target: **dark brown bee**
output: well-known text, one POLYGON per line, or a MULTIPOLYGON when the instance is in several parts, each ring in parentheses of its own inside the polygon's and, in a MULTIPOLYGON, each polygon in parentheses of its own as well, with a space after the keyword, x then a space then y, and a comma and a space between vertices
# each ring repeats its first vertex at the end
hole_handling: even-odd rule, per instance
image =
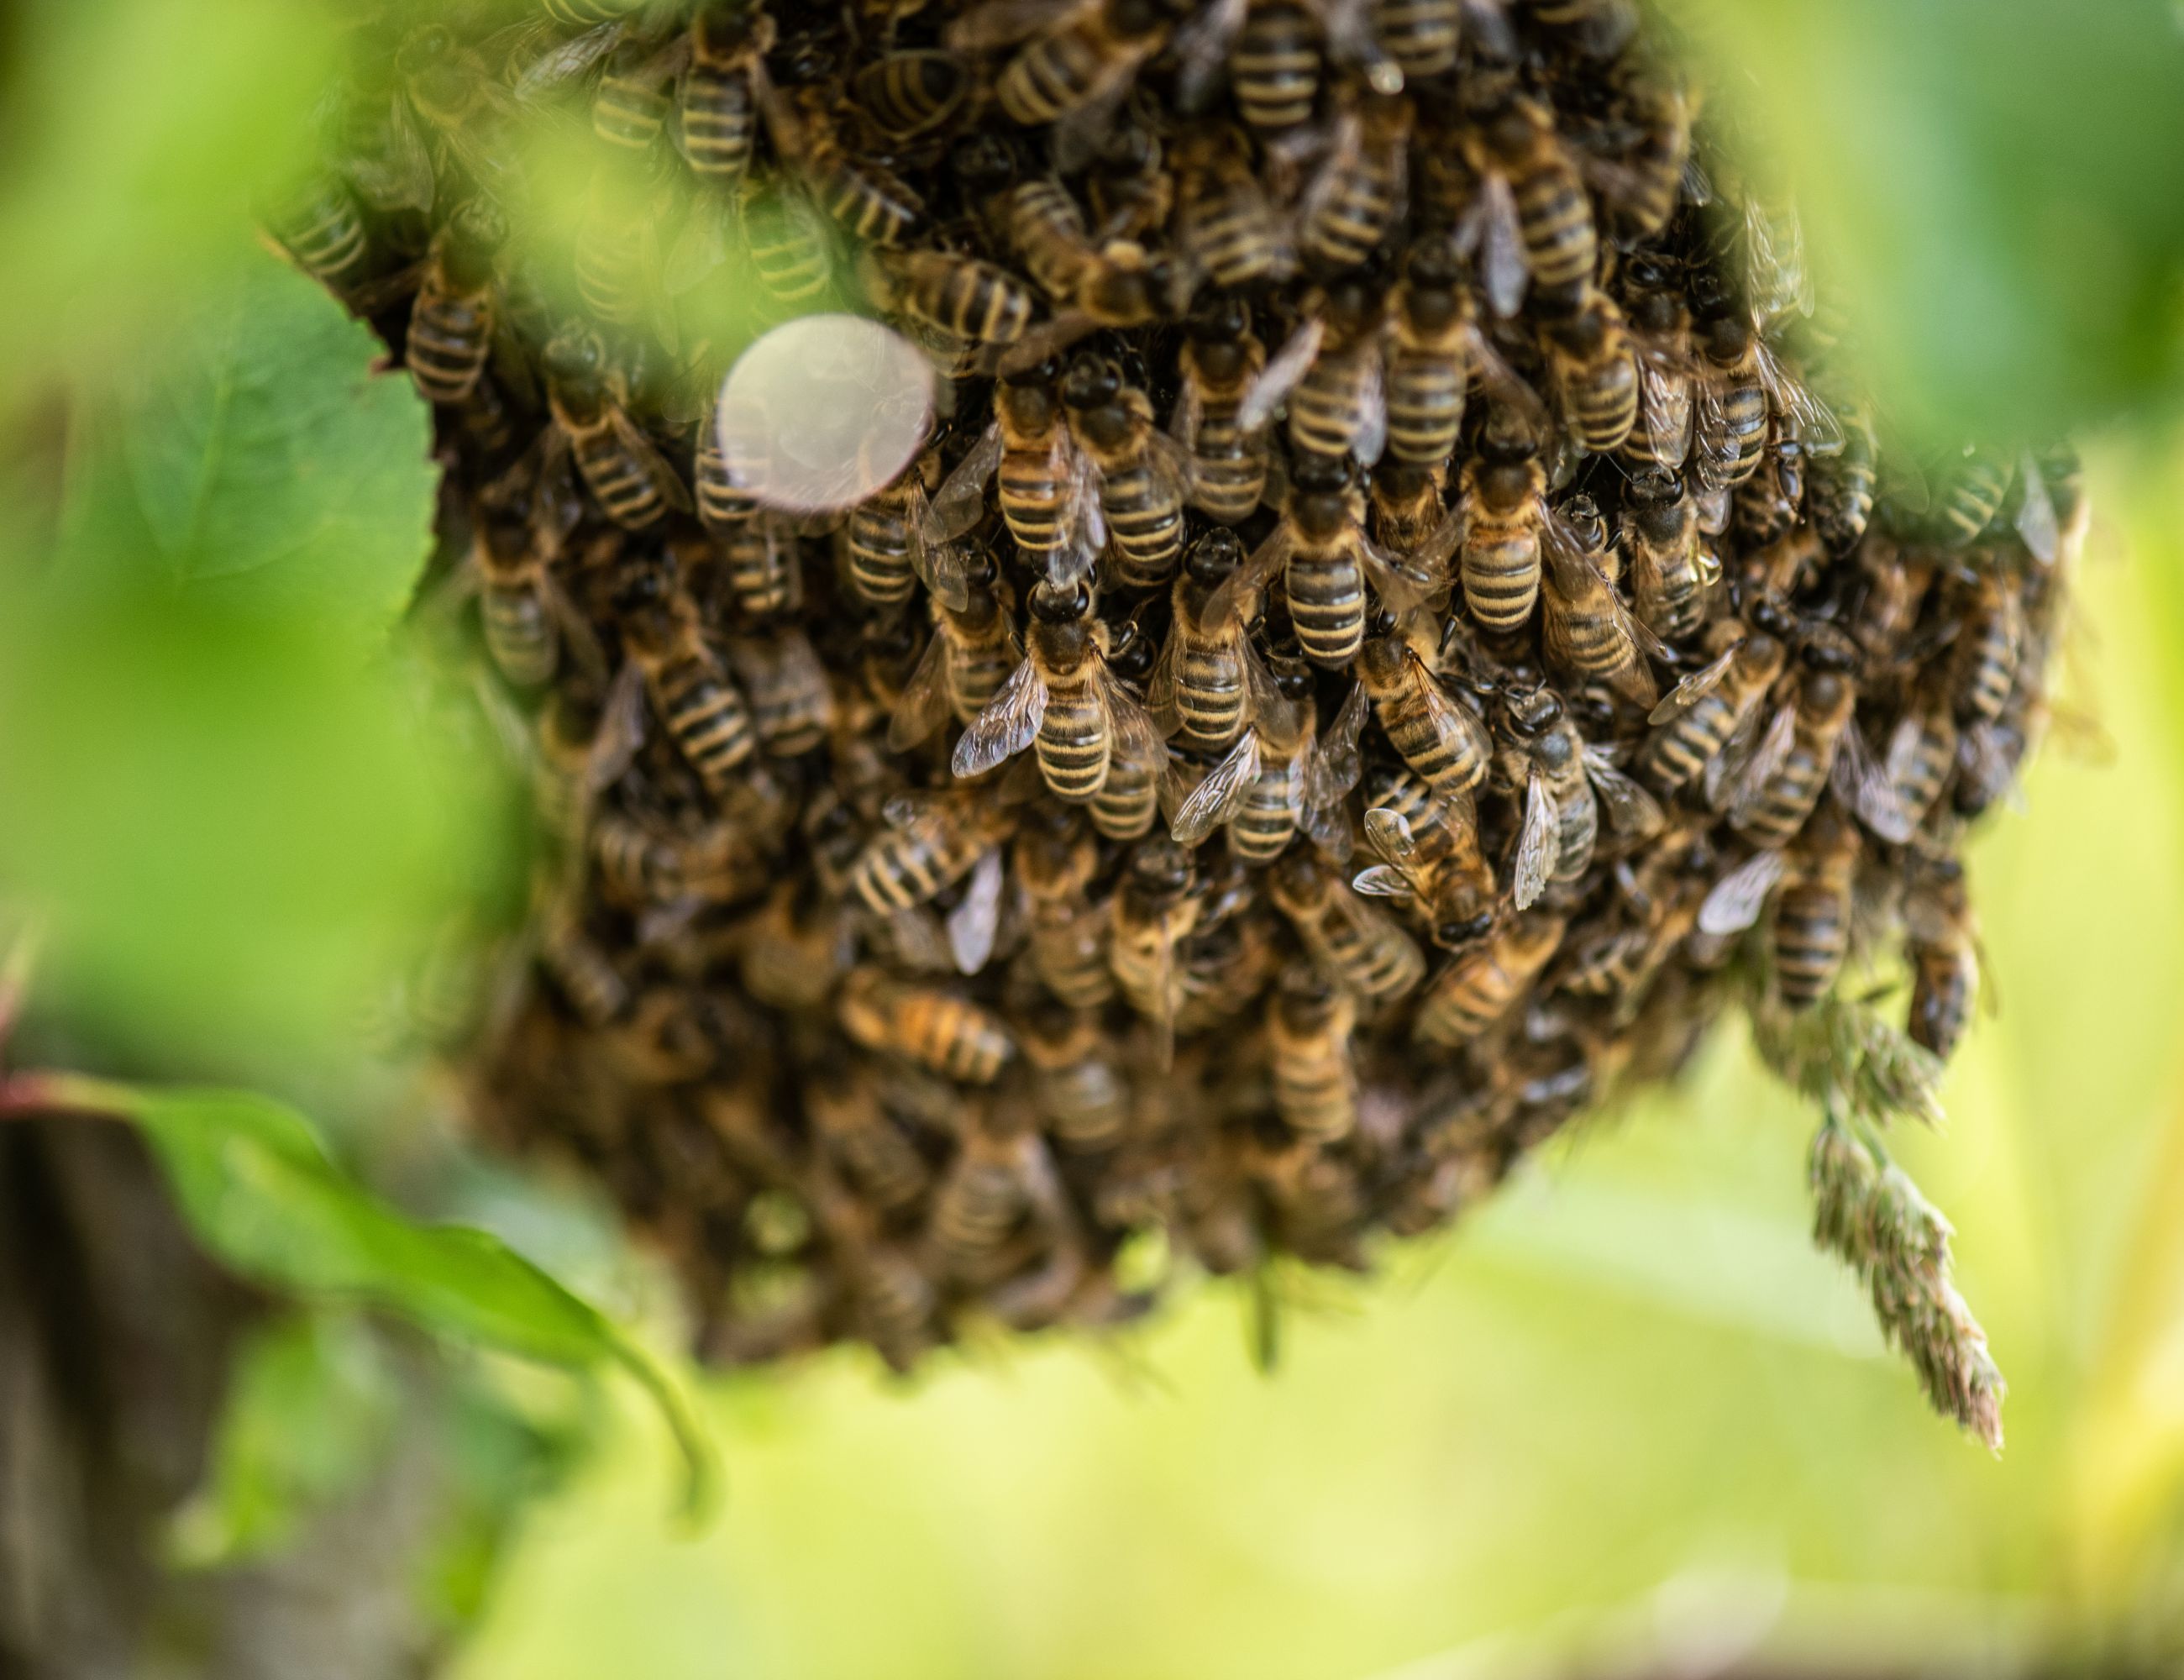
POLYGON ((1124 1141, 1131 1126, 1130 1081, 1108 1052, 1109 1041, 1096 1015, 1083 1011, 1055 1011, 1032 1017, 1021 1030, 1021 1047, 1032 1073, 1033 1100, 1046 1130, 1063 1149, 1081 1153, 1110 1150, 1124 1141))
POLYGON ((1244 554, 1233 532, 1217 526, 1199 540, 1173 589, 1171 628, 1146 695, 1154 719, 1173 730, 1183 743, 1199 751, 1222 751, 1235 741, 1255 716, 1269 685, 1249 636, 1255 597, 1238 588, 1244 554))
POLYGON ((1831 809, 1815 819, 1797 849, 1778 899, 1774 934, 1776 989, 1784 1008, 1795 1011, 1813 1007, 1831 990, 1848 952, 1852 887, 1858 853, 1858 830, 1831 809))
POLYGON ((1624 607, 1604 568, 1612 563, 1604 522, 1589 497, 1580 494, 1541 524, 1541 550, 1546 563, 1542 574, 1543 643, 1549 661, 1584 681, 1603 683, 1644 709, 1653 705, 1658 693, 1645 656, 1668 657, 1659 640, 1624 607))
POLYGON ((935 493, 925 530, 926 542, 948 541, 972 528, 983 515, 985 487, 995 484, 999 505, 1010 535, 1028 562, 1053 576, 1081 576, 1090 568, 1103 534, 1097 519, 1097 494, 1089 465, 1078 456, 1069 431, 1054 370, 1050 365, 1002 377, 994 390, 994 422, 935 493))
POLYGON ((1412 648, 1390 636, 1368 639, 1354 660, 1355 674, 1370 698, 1383 732, 1412 770, 1443 798, 1453 798, 1469 793, 1486 778, 1492 749, 1484 725, 1470 709, 1450 698, 1412 648))
POLYGON ((1409 933, 1379 907, 1356 894, 1327 865, 1304 850, 1291 850, 1267 876, 1269 898, 1293 925, 1309 956, 1329 981, 1364 999, 1390 1002, 1414 990, 1424 976, 1425 957, 1409 933))
POLYGON ((1805 507, 1815 530, 1830 549, 1840 554, 1855 548, 1866 531, 1875 505, 1878 443, 1872 420, 1860 403, 1839 403, 1835 413, 1843 432, 1844 447, 1832 453, 1818 455, 1807 464, 1805 507))
POLYGON ((1017 833, 1011 849, 1012 872, 1026 893, 1030 906, 1030 960, 1039 982, 1062 1004, 1074 1010, 1093 1010, 1106 1001, 1114 990, 1106 958, 1107 904, 1093 901, 1090 887, 1100 865, 1097 841, 1065 807, 1048 806, 1036 809, 1017 833))
POLYGON ((1858 692, 1852 674, 1856 659, 1825 643, 1807 645, 1794 701, 1781 707, 1741 774, 1729 811, 1732 827, 1757 847, 1780 848, 1795 837, 1827 786, 1838 750, 1853 721, 1858 692))
POLYGON ((1247 0, 1247 10, 1228 58, 1231 87, 1238 108, 1246 124, 1262 131, 1276 132, 1296 127, 1311 120, 1316 102, 1323 69, 1318 20, 1306 0, 1247 0))
POLYGON ((1343 468, 1334 460, 1308 457, 1295 468, 1281 524, 1254 554, 1233 586, 1239 598, 1249 598, 1277 574, 1284 579, 1290 620, 1305 657, 1324 667, 1340 668, 1349 664, 1364 643, 1368 583, 1384 605, 1399 613, 1418 604, 1434 587, 1433 576, 1385 554, 1366 537, 1361 520, 1362 509, 1343 468))
POLYGON ((909 139, 947 125, 963 106, 972 88, 970 67, 961 56, 941 50, 903 50, 884 55, 857 70, 850 87, 856 106, 881 132, 898 140, 909 139))
POLYGON ((1961 864, 1953 857, 1927 860, 1906 903, 1907 952, 1914 972, 1908 1030, 1912 1039, 1945 1060, 1951 1057, 1969 1025, 1979 989, 1982 963, 1977 924, 1961 864))
POLYGON ((638 570, 623 586, 616 603, 619 620, 632 658, 643 670, 652 704, 670 737, 710 792, 719 798, 738 789, 738 772, 757 751, 758 738, 748 704, 705 637, 690 601, 677 593, 660 567, 638 570))
POLYGON ((1981 569, 1970 582, 1957 588, 1961 626, 1953 649, 1952 687, 1958 720, 1967 725, 1991 722, 2000 716, 2011 695, 2016 675, 2023 633, 2021 607, 2014 579, 1990 567, 1981 569))
POLYGON ((1024 336, 1035 307, 1029 291, 1007 270, 978 259, 928 251, 883 251, 876 253, 877 295, 883 303, 916 321, 976 343, 1008 343, 1024 336))
POLYGON ((1787 661, 1788 650, 1782 642, 1762 629, 1737 639, 1708 665, 1681 681, 1652 713, 1653 731, 1639 751, 1638 772, 1651 787, 1665 794, 1696 781, 1713 765, 1759 707, 1787 661))
POLYGON ((495 259, 507 232, 504 219, 482 200, 465 203, 435 240, 420 281, 405 342, 404 360, 423 395, 437 404, 463 403, 474 391, 492 350, 496 323, 495 259))
POLYGON ((1355 1129, 1357 1119, 1357 1080, 1349 1042, 1356 1025, 1356 999, 1334 986, 1314 966, 1300 963, 1286 968, 1268 1009, 1267 1029, 1275 1106, 1283 1121, 1297 1133, 1324 1143, 1341 1139, 1355 1129))
POLYGON ((936 597, 930 602, 934 629, 918 665, 897 704, 888 732, 889 745, 899 752, 927 738, 952 714, 957 723, 967 725, 994 699, 1020 657, 1011 615, 1011 601, 989 555, 980 553, 966 564, 960 573, 967 597, 959 609, 936 597))

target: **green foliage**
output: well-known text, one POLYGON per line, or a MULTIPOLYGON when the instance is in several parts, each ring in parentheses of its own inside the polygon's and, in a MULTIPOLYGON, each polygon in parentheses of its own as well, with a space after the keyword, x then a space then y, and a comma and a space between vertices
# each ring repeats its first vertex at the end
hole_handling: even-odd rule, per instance
POLYGON ((142 1130, 164 1167, 186 1217, 212 1252, 242 1276, 304 1300, 378 1306, 463 1345, 492 1349, 572 1369, 620 1368, 636 1379, 659 1405, 687 1459, 688 1507, 700 1511, 710 1503, 714 1471, 708 1444, 672 1379, 654 1357, 599 1311, 489 1233, 471 1228, 416 1224, 354 1182, 329 1160, 305 1119, 288 1108, 255 1093, 192 1090, 135 1090, 64 1078, 52 1091, 62 1105, 124 1114, 142 1130))

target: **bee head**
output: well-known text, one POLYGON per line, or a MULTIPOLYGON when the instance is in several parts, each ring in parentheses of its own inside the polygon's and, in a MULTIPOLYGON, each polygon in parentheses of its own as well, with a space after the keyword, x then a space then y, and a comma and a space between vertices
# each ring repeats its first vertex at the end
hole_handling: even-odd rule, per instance
POLYGON ((1186 560, 1186 570, 1194 580, 1208 585, 1217 584, 1232 575, 1243 560, 1242 544, 1234 531, 1227 526, 1212 526, 1193 543, 1186 560))
POLYGON ((1043 579, 1030 591, 1029 609, 1032 615, 1042 622, 1051 624, 1067 624, 1090 617, 1094 600, 1089 585, 1081 579, 1063 586, 1043 579))
POLYGON ((604 374, 605 348, 596 334, 586 329, 572 329, 559 335, 548 344, 543 358, 549 375, 574 384, 589 384, 596 381, 604 374))
POLYGON ((1217 291, 1206 295, 1190 316, 1189 329, 1191 337, 1212 342, 1234 342, 1242 338, 1251 327, 1251 313, 1247 302, 1234 292, 1217 291))
POLYGON ((1606 522, 1594 498, 1588 493, 1580 492, 1567 498, 1559 510, 1563 521, 1570 527, 1588 550, 1597 550, 1605 547, 1607 537, 1606 522))
POLYGON ((1483 939, 1492 931, 1496 919, 1493 910, 1485 910, 1468 917, 1447 919, 1435 924, 1430 936, 1437 947, 1451 951, 1461 950, 1483 939))
POLYGON ((1168 20, 1167 9, 1157 0, 1108 0, 1107 25, 1112 32, 1126 40, 1140 40, 1165 26, 1168 20))
POLYGON ((1101 407, 1114 402, 1123 388, 1123 376, 1119 365, 1110 358, 1087 353, 1074 358, 1062 381, 1062 399, 1066 406, 1080 411, 1101 407))
POLYGON ((1511 726, 1518 735, 1534 738, 1554 729, 1564 718, 1565 708, 1560 696, 1545 685, 1520 687, 1505 680, 1502 699, 1511 726))
POLYGON ((1312 666, 1299 655, 1277 654, 1268 659, 1269 673, 1277 693, 1285 700, 1294 703, 1307 702, 1315 695, 1317 685, 1316 676, 1312 666))

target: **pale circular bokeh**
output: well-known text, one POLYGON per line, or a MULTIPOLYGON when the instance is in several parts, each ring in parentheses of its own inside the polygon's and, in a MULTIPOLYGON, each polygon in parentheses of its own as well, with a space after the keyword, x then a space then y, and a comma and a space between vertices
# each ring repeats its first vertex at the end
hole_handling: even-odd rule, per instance
POLYGON ((823 513, 852 507, 896 479, 915 458, 928 436, 933 413, 934 375, 930 363, 912 342, 876 322, 848 314, 804 316, 775 328, 755 342, 732 367, 722 386, 716 426, 721 448, 733 480, 767 506, 795 513, 823 513))

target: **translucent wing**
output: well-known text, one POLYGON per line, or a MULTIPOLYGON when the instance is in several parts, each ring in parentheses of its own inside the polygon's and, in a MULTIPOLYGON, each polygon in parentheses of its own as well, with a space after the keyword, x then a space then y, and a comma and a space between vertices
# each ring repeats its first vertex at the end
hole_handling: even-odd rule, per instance
POLYGON ((1756 922, 1766 902, 1784 874, 1787 865, 1780 852, 1769 851, 1759 853, 1717 882, 1701 905, 1697 921, 1698 931, 1718 937, 1739 932, 1756 922))
POLYGON ((1240 612, 1249 613, 1248 604, 1287 562, 1295 548, 1292 529, 1285 522, 1278 526, 1234 573, 1220 583, 1206 598, 1203 616, 1208 626, 1228 623, 1240 612))
POLYGON ((1005 865, 1002 852, 997 847, 983 854, 975 865, 961 899, 946 918, 947 938, 957 970, 967 976, 982 971, 992 954, 1000 922, 1005 879, 1005 865))
POLYGON ((1169 756, 1166 743, 1148 711, 1112 671, 1101 667, 1097 678, 1098 690, 1116 738, 1117 750, 1123 756, 1164 769, 1169 756))
POLYGON ((949 645, 946 635, 936 627, 890 718, 887 740, 889 749, 902 752, 928 738, 950 715, 950 703, 946 678, 950 659, 949 645))
POLYGON ((1097 471, 1091 461, 1080 452, 1072 450, 1067 500, 1061 524, 1062 541, 1049 557, 1049 578, 1061 587, 1067 587, 1088 575, 1106 543, 1106 529, 1099 503, 1097 471))
POLYGON ((696 194, 682 226, 667 255, 662 272, 662 285, 670 296, 679 297, 696 288, 727 261, 733 242, 734 212, 732 202, 721 193, 696 194))
POLYGON ((1177 668, 1182 637, 1172 626, 1147 681, 1146 701, 1148 709, 1163 734, 1172 734, 1182 726, 1178 704, 1177 668))
POLYGON ((1048 693, 1033 660, 1028 659, 1013 671, 1003 687, 972 721, 957 743, 950 765, 957 778, 970 778, 987 772, 1030 745, 1042 726, 1048 703, 1048 693))
POLYGON ((610 420, 619 442, 655 485, 664 502, 678 511, 688 512, 692 506, 691 498, 678 473, 633 420, 618 407, 610 410, 610 420))
POLYGON ((1452 508, 1412 557, 1413 565, 1436 576, 1445 576, 1447 567, 1467 537, 1470 520, 1468 508, 1461 503, 1452 508))
POLYGON ((1529 776, 1524 815, 1515 860, 1513 875, 1514 902, 1519 910, 1528 909, 1540 897, 1555 865, 1559 848, 1559 816, 1556 801, 1536 766, 1529 776))
POLYGON ((1719 686, 1736 662, 1739 649, 1734 646, 1707 665, 1686 676, 1648 714, 1648 723, 1656 726, 1666 725, 1685 713, 1719 686))
POLYGON ((1516 370, 1488 339, 1485 334, 1474 325, 1468 331, 1468 359, 1471 374, 1494 399, 1515 410, 1525 425, 1535 431, 1545 431, 1548 416, 1546 406, 1533 387, 1516 370))
POLYGON ((922 523, 923 536, 928 544, 954 542, 975 526, 985 511, 985 492, 1005 453, 1005 442, 998 423, 989 426, 972 449, 951 472, 932 498, 922 523))
POLYGON ((1401 813, 1390 808, 1375 807, 1364 812, 1363 828, 1366 838, 1385 859, 1401 865, 1415 856, 1418 844, 1410 824, 1401 813))
POLYGON ((1370 352, 1361 394, 1362 425, 1351 452, 1360 463, 1368 467, 1377 463, 1384 450, 1387 433, 1387 413, 1383 364, 1379 353, 1370 352))
POLYGON ((1229 753, 1199 784, 1176 814, 1171 830, 1173 837, 1180 843, 1195 846, 1231 816, 1259 775, 1262 761, 1256 731, 1247 730, 1229 753))
POLYGON ((1813 453, 1824 455, 1839 453, 1845 444, 1843 431, 1831 408, 1812 391, 1802 380, 1787 372, 1764 339, 1754 337, 1752 349, 1755 367, 1774 412, 1792 418, 1802 440, 1813 453))
POLYGON ((1425 604, 1446 583, 1446 576, 1439 569, 1428 567, 1383 549, 1369 541, 1360 538, 1359 556, 1365 576, 1388 609, 1401 617, 1425 604))
POLYGON ((1417 896, 1416 886, 1401 868, 1390 865, 1382 864, 1369 866, 1357 874, 1351 882, 1354 890, 1365 896, 1410 900, 1417 896))
POLYGON ((1168 434, 1183 448, 1194 451, 1203 414, 1203 400, 1198 383, 1195 380, 1185 379, 1172 413, 1168 426, 1168 434))
POLYGON ((1317 742, 1306 764, 1305 797, 1307 806, 1313 809, 1332 807, 1342 802, 1362 778, 1362 768, 1359 743, 1370 707, 1362 684, 1353 684, 1332 723, 1317 742))
POLYGON ((927 514, 912 513, 911 555, 916 574, 937 601, 959 613, 970 604, 966 573, 967 558, 961 548, 955 543, 929 544, 918 535, 927 514))
POLYGON ((1490 170, 1483 178, 1472 214, 1477 218, 1477 269, 1490 306, 1499 318, 1508 319, 1518 314, 1529 284, 1529 273, 1515 196, 1506 175, 1490 170))
POLYGON ((959 52, 988 51, 1014 45, 1041 30, 1057 25, 1072 14, 1084 8, 1084 0, 988 0, 951 22, 946 32, 947 45, 959 52))
POLYGON ((1422 699, 1436 730, 1444 738, 1452 734, 1462 737, 1479 768, 1472 785, 1483 779, 1490 746, 1482 721, 1467 708, 1450 699, 1436 681, 1421 673, 1422 699))
POLYGON ((627 662, 610 687, 584 767, 583 790, 587 798, 596 796, 619 780, 630 765, 644 739, 645 699, 642 673, 634 661, 627 662))
POLYGON ((1687 457, 1691 445, 1693 414, 1693 385, 1688 370, 1642 353, 1638 362, 1641 388, 1640 412, 1654 459, 1679 467, 1687 457))
POLYGON ((2053 565, 2060 548, 2059 525, 2053 498, 2036 456, 2029 448, 2022 453, 2019 466, 2020 503, 2014 525, 2029 553, 2042 565, 2053 565))
POLYGON ((1900 845, 1909 839, 1914 826, 1899 801, 1886 767, 1876 759, 1854 718, 1845 731, 1830 777, 1838 798, 1879 837, 1900 845))
POLYGON ((1596 747, 1588 745, 1584 753, 1585 766, 1613 827, 1621 835, 1647 839, 1659 833, 1666 824, 1666 817, 1659 804, 1648 791, 1626 776, 1596 747))
POLYGON ((1227 65, 1229 47, 1240 29, 1247 10, 1247 0, 1214 0, 1214 3, 1203 7, 1176 35, 1173 49, 1179 67, 1176 82, 1176 106, 1187 114, 1203 108, 1227 65))
POLYGON ((1236 414, 1236 426, 1248 433, 1264 425, 1318 358, 1325 331, 1325 320, 1316 315, 1300 325, 1249 387, 1236 414))
POLYGON ((550 48, 529 63, 513 80, 515 97, 526 102, 551 92, 557 86, 582 75, 603 62, 618 46, 627 26, 627 19, 616 19, 593 27, 550 48))
POLYGON ((1786 704, 1779 709, 1750 758, 1742 764, 1735 777, 1730 804, 1731 821, 1740 824, 1750 816, 1767 787, 1788 757, 1795 741, 1795 706, 1786 704))

